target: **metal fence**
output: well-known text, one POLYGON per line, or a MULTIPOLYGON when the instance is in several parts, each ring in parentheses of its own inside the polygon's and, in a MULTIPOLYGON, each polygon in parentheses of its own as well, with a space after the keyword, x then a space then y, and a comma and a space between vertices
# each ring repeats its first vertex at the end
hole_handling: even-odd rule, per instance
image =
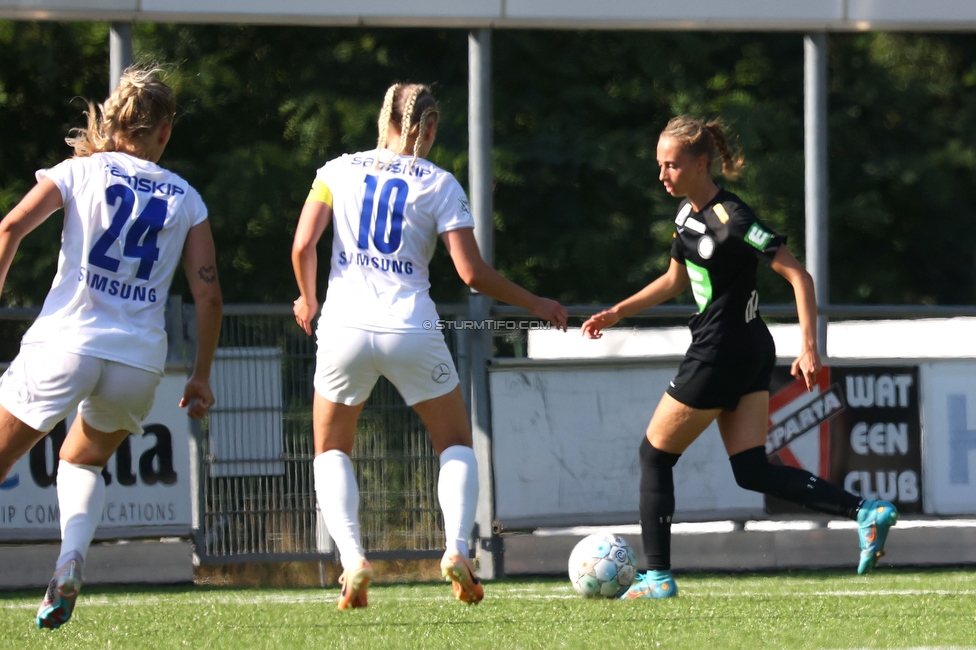
MULTIPOLYGON (((226 306, 220 345, 211 378, 217 403, 201 428, 199 443, 200 527, 197 538, 198 554, 202 562, 319 558, 332 552, 327 534, 317 512, 312 471, 313 452, 311 411, 315 360, 315 338, 306 336, 295 323, 289 305, 226 306)), ((438 557, 443 549, 443 525, 436 492, 439 463, 419 418, 387 380, 381 377, 360 417, 352 457, 360 489, 360 522, 364 547, 374 557, 438 557)), ((447 336, 453 354, 453 336, 447 336)))

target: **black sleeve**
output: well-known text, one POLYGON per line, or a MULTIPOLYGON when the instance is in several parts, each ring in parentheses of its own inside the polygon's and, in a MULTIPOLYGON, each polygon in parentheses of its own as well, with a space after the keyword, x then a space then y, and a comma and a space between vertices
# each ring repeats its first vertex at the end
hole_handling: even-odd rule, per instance
POLYGON ((777 234, 769 229, 759 220, 748 206, 738 201, 726 201, 721 204, 730 216, 729 232, 731 236, 741 240, 753 250, 759 259, 767 265, 771 263, 779 247, 787 242, 787 235, 777 234))
POLYGON ((671 251, 670 254, 671 258, 682 264, 685 264, 685 257, 680 240, 675 232, 672 241, 671 251))

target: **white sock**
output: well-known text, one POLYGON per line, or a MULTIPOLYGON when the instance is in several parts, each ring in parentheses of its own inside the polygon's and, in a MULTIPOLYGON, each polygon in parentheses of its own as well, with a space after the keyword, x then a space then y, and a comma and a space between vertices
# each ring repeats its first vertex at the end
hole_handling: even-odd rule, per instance
POLYGON ((465 557, 469 556, 468 542, 474 523, 479 493, 477 461, 473 449, 467 446, 455 445, 444 450, 440 456, 440 469, 438 483, 438 497, 445 524, 446 551, 450 551, 455 549, 465 557))
POLYGON ((330 535, 335 542, 343 569, 351 569, 366 555, 360 541, 360 528, 358 516, 359 493, 353 466, 348 455, 338 450, 330 450, 316 457, 313 462, 314 481, 317 501, 330 535))
POLYGON ((60 459, 57 478, 57 492, 59 504, 62 543, 60 555, 57 562, 58 569, 72 559, 79 559, 83 563, 97 527, 101 520, 104 507, 106 486, 99 466, 75 464, 60 459))

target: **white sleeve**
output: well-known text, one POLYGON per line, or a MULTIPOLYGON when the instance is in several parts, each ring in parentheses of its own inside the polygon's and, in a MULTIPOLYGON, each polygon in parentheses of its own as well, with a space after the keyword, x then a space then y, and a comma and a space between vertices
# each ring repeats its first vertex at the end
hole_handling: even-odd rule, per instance
POLYGON ((316 170, 316 179, 322 182, 334 193, 337 187, 342 186, 342 172, 349 169, 349 165, 346 161, 350 154, 344 154, 340 157, 328 161, 321 167, 316 170))
POLYGON ((188 185, 188 191, 182 206, 187 212, 191 227, 198 225, 208 218, 208 210, 199 193, 193 188, 188 185))
POLYGON ((330 174, 330 161, 324 165, 316 170, 315 179, 320 181, 324 183, 331 188, 331 184, 333 181, 330 174))
POLYGON ((438 193, 438 197, 444 197, 437 204, 435 217, 438 234, 463 228, 473 228, 475 224, 465 192, 458 181, 451 175, 447 174, 445 183, 438 193))
POLYGON ((80 186, 84 180, 84 170, 83 159, 68 159, 51 168, 38 170, 35 173, 35 177, 38 182, 43 178, 47 178, 56 184, 61 193, 63 203, 67 202, 73 195, 74 188, 80 186))

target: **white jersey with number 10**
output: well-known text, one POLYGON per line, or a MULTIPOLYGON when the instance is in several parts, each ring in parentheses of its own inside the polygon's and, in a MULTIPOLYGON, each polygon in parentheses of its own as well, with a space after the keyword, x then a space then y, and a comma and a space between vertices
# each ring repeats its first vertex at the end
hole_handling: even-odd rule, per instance
POLYGON ((411 157, 395 155, 391 152, 374 150, 335 158, 318 170, 312 196, 329 204, 333 210, 334 232, 329 285, 319 327, 339 325, 379 332, 401 332, 428 331, 438 316, 430 295, 428 266, 436 247, 438 235, 452 230, 475 227, 465 193, 453 175, 424 159, 419 159, 410 167, 411 157), (374 164, 379 153, 386 164, 377 168, 374 164))
POLYGON ((167 348, 164 320, 166 298, 189 229, 207 219, 207 211, 199 194, 183 178, 153 163, 122 153, 113 152, 66 160, 53 168, 36 172, 38 180, 46 176, 60 189, 64 207, 64 224, 57 273, 39 316, 23 338, 22 345, 39 344, 163 373, 167 348))

